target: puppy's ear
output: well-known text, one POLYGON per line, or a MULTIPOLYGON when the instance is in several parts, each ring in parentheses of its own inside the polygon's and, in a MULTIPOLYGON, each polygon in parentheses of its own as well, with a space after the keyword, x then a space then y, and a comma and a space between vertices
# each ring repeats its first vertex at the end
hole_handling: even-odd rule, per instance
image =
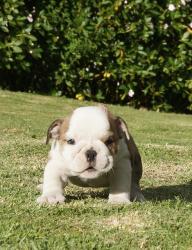
POLYGON ((132 136, 131 135, 128 130, 128 128, 126 122, 122 119, 123 118, 117 117, 116 122, 117 129, 119 136, 119 138, 125 138, 126 143, 129 151, 130 153, 132 166, 132 170, 133 182, 139 185, 139 180, 141 179, 142 175, 142 163, 140 154, 132 136))
POLYGON ((127 125, 125 121, 120 117, 116 117, 115 122, 117 130, 119 137, 120 138, 121 138, 125 137, 126 141, 129 141, 130 139, 130 137, 127 125))
POLYGON ((47 144, 48 144, 50 139, 57 139, 59 138, 59 134, 61 126, 64 121, 64 119, 58 119, 54 121, 53 121, 49 127, 47 133, 46 145, 47 144))

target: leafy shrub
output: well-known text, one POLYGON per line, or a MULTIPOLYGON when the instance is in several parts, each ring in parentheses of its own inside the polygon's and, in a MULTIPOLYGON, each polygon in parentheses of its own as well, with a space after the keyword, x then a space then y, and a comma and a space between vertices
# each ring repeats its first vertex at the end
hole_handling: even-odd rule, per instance
POLYGON ((31 91, 49 93, 59 93, 66 96, 112 103, 128 104, 135 107, 144 107, 156 110, 187 112, 192 112, 192 26, 190 1, 184 0, 180 1, 140 0, 118 0, 114 1, 104 0, 73 1, 65 0, 58 1, 54 0, 45 1, 1 0, 0 13, 0 81, 1 86, 12 90, 31 91))

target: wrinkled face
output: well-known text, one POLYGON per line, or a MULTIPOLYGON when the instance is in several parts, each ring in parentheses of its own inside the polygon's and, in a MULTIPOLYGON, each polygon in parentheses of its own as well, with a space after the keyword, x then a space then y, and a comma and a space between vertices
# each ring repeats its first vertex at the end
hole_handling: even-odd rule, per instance
POLYGON ((60 144, 60 152, 61 154, 67 169, 72 176, 78 176, 84 178, 95 178, 102 174, 106 173, 112 169, 113 165, 114 156, 117 150, 117 137, 114 132, 110 123, 109 118, 105 110, 100 107, 82 107, 75 110, 72 115, 70 119, 68 124, 68 128, 63 129, 63 133, 61 125, 59 142, 60 144))

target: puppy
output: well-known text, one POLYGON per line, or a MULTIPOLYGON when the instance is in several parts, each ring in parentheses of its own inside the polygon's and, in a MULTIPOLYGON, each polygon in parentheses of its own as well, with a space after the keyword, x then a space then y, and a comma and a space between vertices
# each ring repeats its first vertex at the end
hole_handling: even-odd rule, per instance
POLYGON ((135 143, 128 129, 124 120, 111 114, 105 106, 90 106, 77 108, 73 112, 68 118, 58 119, 53 122, 48 129, 46 144, 51 139, 53 140, 49 156, 48 162, 45 168, 42 189, 42 194, 36 201, 41 204, 46 203, 61 203, 65 201, 64 188, 69 182, 82 187, 109 187, 109 196, 108 201, 112 203, 129 203, 134 200, 139 201, 144 201, 144 197, 141 192, 139 184, 142 174, 142 165, 141 158, 135 143))

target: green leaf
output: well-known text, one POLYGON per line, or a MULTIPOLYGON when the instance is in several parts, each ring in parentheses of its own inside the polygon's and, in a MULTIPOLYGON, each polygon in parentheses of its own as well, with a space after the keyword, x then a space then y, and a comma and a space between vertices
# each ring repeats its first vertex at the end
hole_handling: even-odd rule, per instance
POLYGON ((21 53, 22 51, 22 49, 20 47, 16 46, 12 47, 12 48, 15 54, 16 53, 21 53))

